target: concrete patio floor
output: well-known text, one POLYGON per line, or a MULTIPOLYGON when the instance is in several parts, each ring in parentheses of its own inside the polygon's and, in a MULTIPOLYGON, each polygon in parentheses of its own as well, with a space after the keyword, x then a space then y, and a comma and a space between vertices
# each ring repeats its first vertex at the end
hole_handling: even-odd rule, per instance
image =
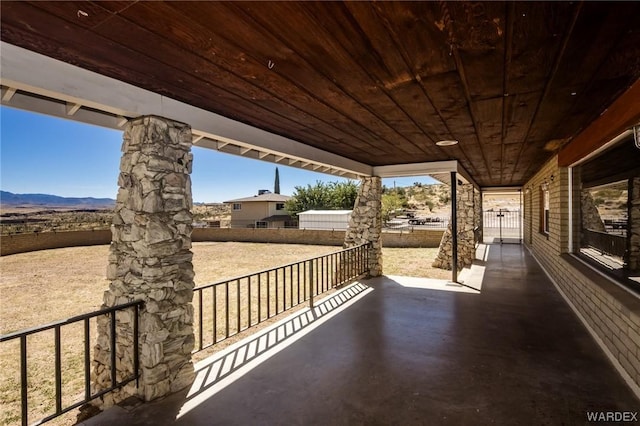
POLYGON ((127 409, 116 406, 82 424, 87 425, 241 425, 462 424, 586 424, 588 411, 640 411, 640 403, 526 249, 517 245, 486 245, 486 260, 461 279, 481 291, 437 280, 385 276, 356 283, 318 304, 313 312, 306 309, 196 365, 198 376, 192 388, 159 401, 127 409))

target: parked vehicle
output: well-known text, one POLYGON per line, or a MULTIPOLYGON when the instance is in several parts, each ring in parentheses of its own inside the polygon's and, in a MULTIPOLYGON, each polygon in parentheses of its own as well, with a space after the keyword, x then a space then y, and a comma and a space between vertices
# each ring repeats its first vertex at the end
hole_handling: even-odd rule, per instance
POLYGON ((443 218, 437 217, 416 217, 414 216, 413 218, 409 219, 408 223, 414 225, 424 225, 428 223, 437 223, 444 222, 443 218))
POLYGON ((419 217, 414 217, 410 219, 409 219, 408 223, 414 225, 423 225, 430 221, 427 219, 429 218, 419 217))

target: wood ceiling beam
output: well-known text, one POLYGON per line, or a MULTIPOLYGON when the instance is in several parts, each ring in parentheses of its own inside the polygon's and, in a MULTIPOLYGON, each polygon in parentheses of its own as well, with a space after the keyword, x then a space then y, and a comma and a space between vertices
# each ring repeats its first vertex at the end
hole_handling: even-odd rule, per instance
MULTIPOLYGON (((243 52, 245 61, 243 66, 251 68, 256 75, 260 75, 263 85, 257 85, 256 80, 249 80, 238 74, 236 70, 224 66, 214 57, 208 59, 227 73, 231 74, 260 90, 265 90, 268 94, 267 98, 276 99, 290 106, 311 116, 325 125, 333 128, 333 133, 337 132, 346 135, 353 140, 357 140, 360 145, 367 146, 366 151, 371 153, 381 150, 370 141, 381 137, 353 117, 316 94, 312 86, 296 80, 281 67, 275 68, 278 72, 265 73, 259 70, 264 66, 261 62, 263 58, 258 57, 236 42, 233 37, 224 32, 218 34, 217 44, 222 44, 218 47, 243 52), (292 87, 299 92, 294 96, 290 96, 278 90, 269 90, 273 87, 292 87), (331 114, 339 114, 343 118, 336 122, 335 117, 330 119, 331 114), (316 109, 308 109, 312 104, 316 109)), ((180 14, 185 18, 189 19, 192 27, 202 33, 207 33, 206 16, 193 16, 188 14, 188 6, 184 4, 171 6, 176 14, 180 14), (202 22, 194 20, 199 18, 202 22)), ((303 60, 301 66, 296 68, 297 76, 307 76, 317 72, 317 68, 310 64, 301 55, 297 54, 292 57, 293 60, 303 60), (300 69, 305 69, 309 72, 299 73, 300 69)), ((235 11, 246 19, 247 25, 258 23, 241 8, 234 8, 235 11)), ((320 86, 333 86, 332 93, 338 90, 334 81, 323 76, 324 80, 320 86)), ((320 126, 314 125, 314 130, 320 133, 329 141, 335 137, 319 130, 320 126)), ((301 120, 300 125, 309 126, 308 120, 301 120)), ((154 12, 157 6, 149 6, 149 13, 154 12)), ((282 40, 278 39, 270 47, 279 43, 287 44, 282 40)), ((264 29, 265 36, 275 37, 264 29)), ((348 103, 343 101, 336 104, 343 106, 348 103)), ((231 5, 224 5, 225 9, 231 5)), ((294 51, 293 47, 286 46, 294 51)))
MULTIPOLYGON (((314 63, 309 59, 309 53, 295 45, 286 37, 273 30, 269 27, 270 22, 268 18, 244 7, 241 2, 233 3, 233 8, 245 15, 247 19, 257 24, 267 33, 289 49, 322 79, 329 82, 352 101, 359 110, 359 114, 350 113, 349 117, 368 131, 373 130, 376 138, 383 139, 389 144, 393 141, 387 136, 393 134, 405 140, 408 144, 413 146, 415 152, 409 151, 401 144, 392 144, 395 148, 413 156, 418 152, 429 154, 419 144, 413 141, 388 122, 381 113, 367 104, 355 94, 349 85, 329 74, 323 69, 322 64, 314 63), (366 120, 366 125, 354 119, 360 117, 366 120)), ((360 61, 355 60, 352 54, 346 50, 342 43, 338 42, 332 32, 327 30, 323 25, 314 29, 323 32, 323 44, 336 51, 342 51, 342 56, 351 60, 352 70, 351 75, 363 74, 371 80, 371 76, 367 72, 360 61)), ((392 101, 385 92, 381 91, 388 102, 392 101)), ((281 4, 293 4, 293 3, 282 2, 281 4)), ((373 86, 375 81, 370 81, 373 86)), ((324 102, 318 98, 318 102, 324 102)), ((374 93, 369 91, 368 95, 374 93)), ((360 83, 357 87, 363 86, 360 83)))
MULTIPOLYGON (((462 87, 467 105, 467 109, 478 141, 480 153, 487 172, 488 180, 493 180, 490 163, 488 162, 486 154, 483 148, 483 145, 479 135, 479 127, 471 105, 472 105, 472 99, 466 72, 457 46, 452 41, 451 48, 451 54, 454 60, 459 77, 462 84, 462 87)), ((445 14, 450 14, 446 3, 441 3, 445 14)), ((449 25, 453 25, 452 21, 449 25)))
MULTIPOLYGON (((505 43, 503 70, 503 95, 508 93, 509 81, 509 71, 512 59, 514 22, 515 14, 515 5, 511 2, 506 3, 505 25, 506 29, 505 34, 505 43)), ((509 119, 507 115, 507 100, 503 98, 502 103, 502 114, 501 145, 501 151, 500 184, 503 184, 505 177, 505 163, 506 149, 505 145, 508 123, 509 119)))
MULTIPOLYGON (((396 33, 385 15, 380 10, 377 6, 371 3, 342 3, 345 12, 357 26, 360 37, 368 44, 368 50, 376 53, 379 57, 378 62, 385 62, 379 53, 381 49, 376 46, 370 36, 370 34, 387 34, 394 47, 391 52, 398 52, 407 76, 411 76, 409 82, 421 80, 419 76, 415 71, 408 60, 396 33), (370 8, 376 25, 382 25, 371 31, 367 31, 362 25, 360 21, 361 17, 355 12, 360 6, 370 8)), ((409 105, 398 100, 392 91, 385 84, 380 75, 376 75, 375 70, 363 67, 363 72, 367 74, 377 85, 379 90, 386 95, 387 99, 394 104, 399 111, 407 118, 409 122, 427 138, 433 144, 426 147, 428 152, 437 151, 442 157, 445 153, 434 143, 440 139, 426 131, 407 109, 409 105)), ((419 146, 412 140, 403 135, 404 138, 415 146, 425 151, 425 147, 419 146)), ((383 52, 388 56, 390 52, 383 52)))
MULTIPOLYGON (((127 51, 126 56, 136 56, 140 66, 148 66, 163 79, 162 74, 168 70, 173 73, 171 80, 178 90, 165 85, 164 90, 182 94, 196 101, 198 94, 201 100, 195 105, 214 111, 219 111, 221 102, 236 117, 242 116, 252 123, 262 123, 265 116, 269 116, 268 129, 279 134, 287 134, 285 128, 292 122, 296 122, 299 128, 310 128, 311 137, 305 138, 310 145, 320 146, 319 140, 336 144, 332 135, 342 130, 325 117, 320 124, 317 116, 289 103, 287 98, 256 84, 228 67, 221 66, 218 62, 199 57, 181 44, 179 48, 181 59, 176 61, 175 50, 171 51, 166 39, 160 34, 153 34, 152 24, 159 24, 158 18, 163 17, 171 21, 171 25, 180 25, 180 21, 173 21, 161 8, 167 5, 159 3, 152 7, 141 4, 136 10, 144 7, 142 22, 133 21, 131 15, 134 11, 127 11, 126 17, 120 16, 114 17, 109 26, 103 26, 88 34, 73 47, 84 52, 74 54, 79 57, 90 56, 85 50, 96 50, 95 45, 102 46, 111 45, 115 51, 127 51), (132 37, 126 30, 131 23, 138 23, 137 37, 132 37), (276 102, 277 107, 265 107, 262 102, 255 102, 259 99, 270 99, 270 103, 276 102), (203 84, 207 84, 207 97, 197 91, 203 84), (194 74, 183 68, 192 65, 196 70, 194 74), (147 45, 155 45, 153 52, 147 49, 147 45), (213 98, 219 103, 212 107, 213 98), (168 62, 165 58, 175 58, 168 62)), ((62 19, 68 19, 68 15, 60 15, 60 11, 56 4, 44 2, 33 6, 42 8, 62 19)), ((61 28, 76 24, 74 19, 72 22, 64 21, 56 21, 50 27, 61 28)), ((374 145, 362 150, 361 156, 376 150, 374 145)), ((135 81, 148 84, 145 73, 135 81)), ((111 57, 114 61, 125 64, 126 60, 116 57, 111 57)), ((57 36, 58 31, 50 30, 47 34, 57 36)), ((322 148, 331 149, 330 144, 323 144, 322 148)), ((159 26, 164 32, 170 25, 159 26)), ((102 48, 97 50, 96 55, 103 54, 102 48)), ((352 132, 348 135, 352 138, 359 132, 352 132)))
MULTIPOLYGON (((545 82, 543 92, 537 105, 524 138, 523 139, 520 150, 513 168, 512 175, 515 174, 520 162, 523 158, 523 154, 530 134, 543 103, 549 94, 553 81, 560 66, 560 64, 568 45, 572 34, 578 20, 582 6, 582 2, 577 4, 570 24, 564 36, 561 46, 558 51, 555 58, 553 67, 548 77, 545 82)), ((528 171, 530 167, 529 166, 523 175, 524 177, 528 177, 528 171)))
POLYGON ((610 141, 630 127, 640 123, 640 78, 627 90, 599 117, 588 127, 574 138, 572 141, 561 150, 558 155, 558 162, 561 167, 567 167, 573 165, 583 159, 590 154, 600 149, 610 141))
MULTIPOLYGON (((447 133, 443 135, 438 133, 432 134, 424 129, 411 115, 410 113, 403 109, 404 114, 412 120, 416 127, 420 129, 434 144, 432 149, 438 152, 440 156, 445 158, 450 156, 447 152, 439 146, 435 145, 435 142, 445 139, 452 139, 454 134, 444 118, 442 112, 436 105, 425 86, 424 82, 412 61, 411 56, 404 47, 404 44, 389 20, 384 15, 381 11, 379 5, 368 4, 382 23, 384 30, 388 33, 396 51, 397 51, 402 59, 407 74, 411 76, 415 76, 415 82, 429 105, 438 118, 447 133)), ((460 152, 470 166, 475 169, 473 163, 469 158, 464 150, 460 150, 460 152)), ((383 84, 380 89, 384 89, 386 94, 395 101, 392 94, 387 91, 383 84)), ((359 3, 347 3, 347 7, 353 7, 359 3)), ((401 108, 399 103, 397 107, 401 108)))

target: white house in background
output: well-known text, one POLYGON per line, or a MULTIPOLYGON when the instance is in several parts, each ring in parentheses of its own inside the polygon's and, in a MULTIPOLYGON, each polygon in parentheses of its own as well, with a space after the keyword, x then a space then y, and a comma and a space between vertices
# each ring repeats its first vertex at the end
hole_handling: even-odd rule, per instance
POLYGON ((299 228, 302 229, 337 230, 347 230, 352 211, 353 210, 309 210, 298 214, 299 222, 299 228))
POLYGON ((232 205, 231 216, 231 228, 274 228, 295 227, 295 222, 290 216, 285 207, 285 203, 292 197, 284 195, 272 193, 266 190, 260 190, 258 194, 254 196, 226 201, 223 203, 232 205))

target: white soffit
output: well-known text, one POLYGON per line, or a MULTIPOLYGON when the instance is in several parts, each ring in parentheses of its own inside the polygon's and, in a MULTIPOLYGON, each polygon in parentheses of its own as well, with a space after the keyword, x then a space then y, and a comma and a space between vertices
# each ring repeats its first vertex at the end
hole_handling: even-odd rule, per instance
POLYGON ((476 188, 480 188, 457 160, 443 161, 391 165, 385 166, 377 166, 373 167, 373 175, 383 178, 405 177, 424 176, 431 176, 445 183, 449 183, 450 179, 450 173, 454 172, 458 173, 458 178, 468 183, 473 184, 476 188))
POLYGON ((3 105, 115 129, 121 129, 128 119, 144 115, 156 115, 189 124, 196 138, 196 146, 207 148, 267 161, 286 158, 295 166, 351 178, 371 176, 373 171, 371 166, 280 136, 126 83, 39 54, 4 42, 0 42, 0 83, 2 87, 1 100, 3 105))

